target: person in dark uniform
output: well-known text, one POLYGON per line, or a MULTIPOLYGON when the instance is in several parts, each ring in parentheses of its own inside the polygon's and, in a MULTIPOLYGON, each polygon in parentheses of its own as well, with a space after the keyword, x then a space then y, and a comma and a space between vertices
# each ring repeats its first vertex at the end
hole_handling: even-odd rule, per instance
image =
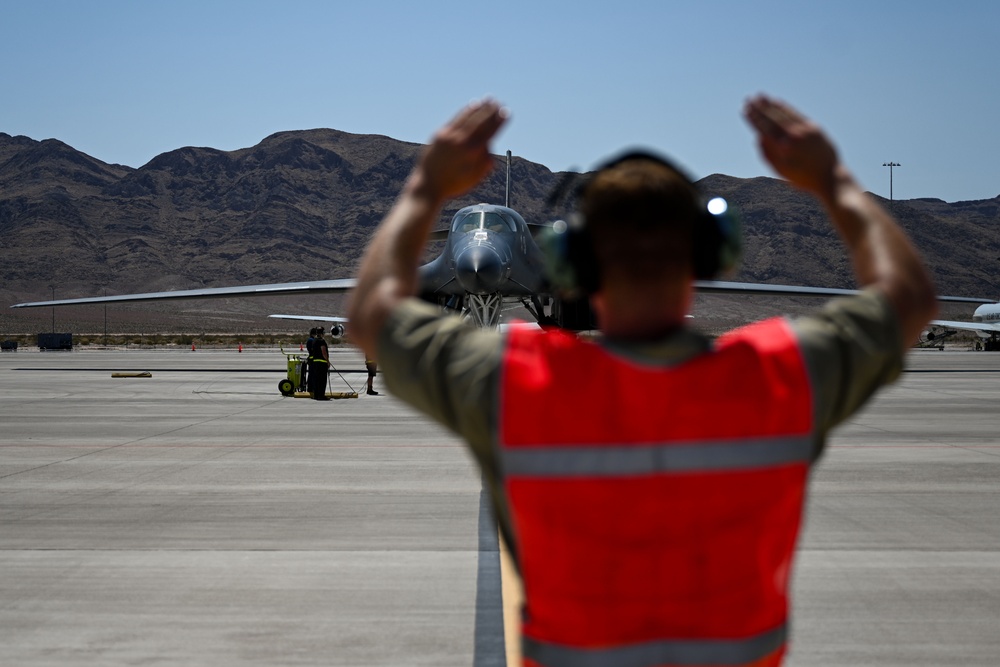
POLYGON ((367 357, 365 363, 368 374, 367 383, 367 395, 379 395, 379 392, 374 390, 373 386, 373 382, 377 372, 377 363, 373 358, 367 357))
POLYGON ((312 347, 315 340, 317 330, 315 327, 309 330, 309 337, 305 344, 307 353, 311 356, 312 354, 312 347))
POLYGON ((326 395, 327 378, 329 363, 328 345, 323 337, 323 328, 317 328, 315 337, 312 344, 309 359, 309 370, 310 392, 314 400, 330 400, 326 395))
POLYGON ((301 386, 307 387, 306 390, 311 392, 312 390, 311 378, 308 372, 309 363, 311 363, 312 347, 315 340, 316 330, 315 327, 309 330, 309 337, 306 342, 305 346, 307 353, 307 361, 305 365, 303 365, 302 371, 301 386))

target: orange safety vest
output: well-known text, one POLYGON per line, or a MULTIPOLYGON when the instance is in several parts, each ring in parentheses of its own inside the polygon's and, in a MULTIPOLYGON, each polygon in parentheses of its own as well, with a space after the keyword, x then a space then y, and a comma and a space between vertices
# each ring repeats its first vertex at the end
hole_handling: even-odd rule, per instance
POLYGON ((525 664, 554 666, 779 665, 785 650, 789 576, 814 444, 812 401, 808 374, 792 330, 785 320, 773 318, 720 337, 713 351, 670 369, 639 365, 564 332, 541 332, 516 326, 510 331, 503 361, 498 443, 526 598, 522 630, 525 664))

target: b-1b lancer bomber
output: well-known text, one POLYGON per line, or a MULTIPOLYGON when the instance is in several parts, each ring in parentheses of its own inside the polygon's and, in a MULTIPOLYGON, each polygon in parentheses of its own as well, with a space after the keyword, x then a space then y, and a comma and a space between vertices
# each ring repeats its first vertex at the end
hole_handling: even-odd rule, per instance
MULTIPOLYGON (((552 224, 527 223, 514 209, 505 206, 482 203, 460 209, 453 217, 448 228, 430 233, 430 240, 446 242, 440 255, 419 268, 418 296, 465 317, 480 327, 493 328, 499 325, 503 311, 520 305, 540 324, 553 325, 572 330, 594 329, 594 318, 586 297, 568 298, 555 290, 546 275, 545 256, 534 238, 552 224)), ((355 288, 354 278, 169 291, 32 302, 15 304, 11 308, 25 308, 139 302, 178 299, 211 299, 239 297, 343 293, 355 288)), ((699 292, 752 295, 829 297, 850 294, 857 290, 710 280, 698 280, 693 284, 699 292)), ((939 296, 940 301, 991 304, 977 309, 974 323, 935 321, 934 326, 974 329, 981 337, 990 339, 986 349, 1000 348, 1000 322, 986 321, 1000 318, 1000 305, 988 299, 939 296)), ((275 318, 329 322, 331 335, 344 335, 345 318, 333 315, 301 314, 271 315, 275 318)), ((723 215, 728 205, 716 198, 722 205, 723 215)))
MULTIPOLYGON (((442 240, 446 243, 439 256, 420 268, 420 297, 462 314, 480 327, 497 327, 504 309, 518 305, 525 307, 536 320, 575 329, 590 328, 590 313, 577 302, 565 302, 551 294, 545 275, 543 256, 532 235, 548 225, 530 225, 513 209, 500 205, 479 204, 463 208, 455 214, 449 227, 431 234, 431 240, 442 240)), ((197 289, 56 300, 15 304, 12 308, 22 308, 139 302, 178 299, 200 299, 328 293, 343 293, 355 287, 354 278, 314 281, 197 289)), ((336 322, 333 334, 343 334, 343 318, 334 316, 304 315, 274 315, 278 318, 336 322)))

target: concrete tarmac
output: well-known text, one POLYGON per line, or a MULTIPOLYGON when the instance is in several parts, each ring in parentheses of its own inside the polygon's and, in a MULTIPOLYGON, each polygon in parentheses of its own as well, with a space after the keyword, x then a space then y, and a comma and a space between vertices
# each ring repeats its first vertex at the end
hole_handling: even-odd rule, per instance
MULTIPOLYGON (((353 372, 331 377, 331 391, 361 390, 360 398, 320 402, 282 397, 277 390, 286 359, 276 351, 89 351, 0 353, 0 643, 4 665, 505 665, 497 547, 477 471, 457 439, 389 396, 366 397, 363 358, 354 350, 333 348, 334 366, 353 372), (150 378, 111 378, 113 371, 146 371, 150 378)), ((791 665, 997 665, 1000 647, 1000 443, 995 436, 1000 385, 1000 354, 920 350, 910 355, 910 372, 836 433, 813 477, 808 514, 795 573, 791 665)))

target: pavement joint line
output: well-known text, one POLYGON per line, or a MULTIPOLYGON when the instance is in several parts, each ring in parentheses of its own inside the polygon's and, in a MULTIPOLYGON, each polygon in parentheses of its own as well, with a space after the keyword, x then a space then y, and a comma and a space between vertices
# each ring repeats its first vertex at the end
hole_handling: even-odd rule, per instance
POLYGON ((266 396, 273 396, 273 392, 246 392, 224 391, 195 390, 191 392, 194 394, 229 395, 243 395, 266 396))
POLYGON ((971 444, 961 445, 942 443, 936 443, 933 444, 893 445, 881 445, 877 444, 865 445, 827 445, 826 449, 853 449, 857 450, 872 449, 967 449, 971 450, 990 449, 1000 449, 1000 445, 995 445, 983 444, 979 445, 971 444))
POLYGON ((979 396, 973 393, 968 393, 964 391, 952 391, 936 388, 904 386, 903 389, 916 393, 920 393, 945 398, 955 399, 963 404, 974 402, 992 406, 996 403, 991 398, 979 396))
MULTIPOLYGON (((170 430, 146 436, 122 443, 98 449, 69 458, 51 462, 35 467, 13 472, 5 475, 0 475, 0 479, 5 479, 15 476, 33 472, 49 467, 70 462, 96 454, 117 449, 152 439, 169 435, 219 420, 227 419, 260 409, 261 406, 256 405, 239 411, 209 418, 199 422, 192 423, 170 430)), ((280 397, 271 402, 278 402, 285 397, 280 397)), ((241 450, 245 445, 236 448, 241 450)))
MULTIPOLYGON (((20 552, 25 553, 45 552, 86 553, 285 553, 308 554, 346 553, 355 554, 363 553, 384 554, 409 553, 420 554, 447 554, 480 553, 495 554, 496 550, 483 552, 473 549, 359 549, 355 547, 342 547, 334 549, 301 549, 257 547, 233 547, 229 549, 198 549, 179 547, 117 547, 112 549, 91 547, 31 547, 27 548, 9 547, 0 547, 0 553, 20 552)), ((986 550, 982 553, 994 553, 986 550)))
MULTIPOLYGON (((259 448, 269 449, 277 446, 283 449, 379 449, 444 449, 457 448, 464 449, 464 445, 460 443, 446 444, 409 444, 369 443, 347 444, 334 443, 322 444, 276 444, 272 442, 262 442, 235 446, 220 444, 145 444, 140 447, 152 449, 159 448, 169 449, 184 448, 192 449, 197 448, 213 449, 218 448, 234 449, 259 448)), ((9 448, 36 448, 41 447, 69 449, 92 449, 92 445, 61 445, 41 443, 7 444, 0 443, 0 449, 9 448)), ((117 445, 106 449, 113 449, 122 445, 117 445)))

